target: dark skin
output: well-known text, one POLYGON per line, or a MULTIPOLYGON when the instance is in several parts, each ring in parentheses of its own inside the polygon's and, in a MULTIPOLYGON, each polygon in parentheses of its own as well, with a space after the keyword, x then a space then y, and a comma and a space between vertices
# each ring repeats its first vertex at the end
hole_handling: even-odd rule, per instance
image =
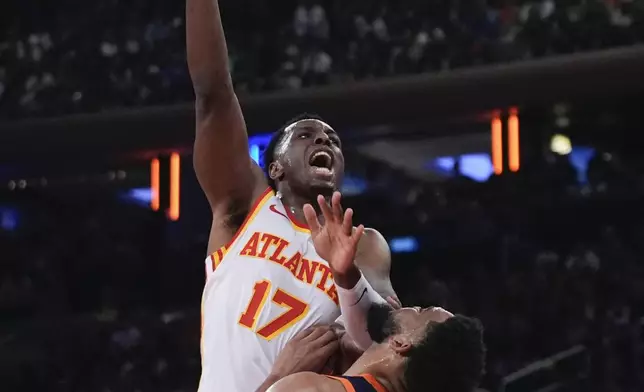
MULTIPOLYGON (((195 92, 196 126, 193 161, 197 178, 210 204, 213 216, 208 245, 208 255, 230 241, 254 202, 267 187, 267 181, 261 169, 254 163, 249 154, 247 130, 243 115, 232 82, 228 67, 227 48, 217 0, 187 0, 186 12, 187 32, 187 57, 190 74, 195 92)), ((303 206, 307 203, 315 205, 317 195, 321 194, 327 197, 340 187, 344 171, 344 160, 338 135, 331 127, 316 120, 301 120, 291 127, 282 138, 275 161, 269 169, 271 178, 275 179, 284 204, 291 210, 300 221, 304 221, 303 206), (322 149, 333 156, 332 176, 312 170, 308 160, 310 153, 322 149)), ((365 233, 359 245, 355 262, 365 276, 382 296, 397 299, 389 280, 390 256, 387 243, 377 231, 365 228, 365 233)))
POLYGON ((324 122, 317 120, 302 120, 287 128, 281 140, 276 149, 275 160, 269 168, 269 175, 276 183, 278 191, 282 194, 284 203, 289 206, 296 207, 293 212, 300 220, 304 221, 302 206, 307 203, 315 202, 319 194, 328 197, 341 185, 344 172, 344 157, 342 153, 340 138, 334 130, 324 122), (326 153, 332 158, 329 173, 319 173, 315 166, 311 164, 311 158, 317 153, 326 153))

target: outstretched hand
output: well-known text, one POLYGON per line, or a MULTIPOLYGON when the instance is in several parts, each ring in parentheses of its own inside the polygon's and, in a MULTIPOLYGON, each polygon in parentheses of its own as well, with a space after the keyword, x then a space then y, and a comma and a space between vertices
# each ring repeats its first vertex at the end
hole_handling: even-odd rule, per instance
POLYGON ((333 193, 330 206, 322 195, 318 195, 317 201, 324 220, 324 224, 320 223, 315 209, 309 204, 304 205, 304 216, 311 231, 311 235, 317 254, 328 262, 335 279, 337 275, 344 275, 355 269, 354 262, 358 244, 364 232, 364 225, 359 225, 354 231, 352 220, 354 211, 350 208, 344 212, 340 203, 341 199, 340 191, 333 193))
POLYGON ((277 380, 295 373, 309 371, 317 372, 321 371, 332 355, 336 353, 339 348, 340 343, 336 334, 330 326, 317 326, 305 329, 294 336, 286 345, 282 351, 278 356, 272 368, 271 373, 277 380))

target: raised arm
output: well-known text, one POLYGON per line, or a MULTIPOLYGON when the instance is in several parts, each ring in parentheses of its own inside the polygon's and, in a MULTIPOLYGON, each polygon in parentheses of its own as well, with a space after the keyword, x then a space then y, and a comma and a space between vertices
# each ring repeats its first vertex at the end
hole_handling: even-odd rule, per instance
POLYGON ((353 209, 343 210, 340 203, 341 197, 340 192, 334 192, 330 206, 321 194, 317 200, 324 219, 324 226, 319 222, 315 209, 309 204, 304 205, 304 214, 311 231, 311 237, 318 255, 327 261, 332 272, 338 295, 340 307, 345 323, 346 331, 360 349, 365 350, 373 343, 367 329, 367 312, 372 304, 387 304, 387 301, 376 292, 362 274, 354 262, 359 241, 363 238, 364 228, 361 224, 354 229, 352 223, 353 209))
POLYGON ((187 60, 196 98, 196 134, 193 158, 197 177, 209 201, 215 215, 225 215, 231 204, 239 205, 250 204, 258 184, 258 176, 248 152, 248 140, 245 123, 241 109, 234 91, 228 65, 228 54, 217 0, 187 0, 186 12, 187 30, 187 60))

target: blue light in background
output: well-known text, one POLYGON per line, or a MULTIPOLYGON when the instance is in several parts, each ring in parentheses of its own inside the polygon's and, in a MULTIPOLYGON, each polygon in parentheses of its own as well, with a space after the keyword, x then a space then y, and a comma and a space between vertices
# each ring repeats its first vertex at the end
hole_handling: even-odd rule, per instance
POLYGON ((270 141, 273 134, 267 133, 265 134, 259 134, 249 137, 249 152, 251 157, 259 166, 263 168, 263 156, 264 152, 270 141))
POLYGON ((17 210, 13 208, 4 207, 0 207, 0 227, 7 231, 13 231, 17 229, 19 222, 19 214, 17 210))
MULTIPOLYGON (((456 164, 456 159, 459 159, 460 174, 478 182, 485 182, 493 175, 493 167, 489 153, 475 153, 473 154, 466 154, 456 157, 449 156, 436 158, 428 162, 426 168, 437 171, 441 174, 451 176, 456 164)), ((570 163, 576 170, 578 183, 582 184, 586 184, 589 163, 596 153, 595 149, 591 147, 581 146, 573 146, 571 153, 567 155, 570 163)))
POLYGON ((360 194, 364 192, 367 188, 367 182, 362 178, 357 177, 349 174, 345 174, 341 191, 344 196, 352 196, 360 194))
POLYGON ((468 154, 460 156, 460 173, 465 176, 479 182, 486 182, 493 173, 493 166, 491 160, 490 155, 486 153, 479 153, 477 154, 468 154))
POLYGON ((263 133, 265 134, 260 134, 254 135, 249 137, 249 144, 256 144, 261 146, 264 148, 267 146, 270 141, 272 134, 270 133, 263 133))
POLYGON ((595 156, 596 152, 594 148, 583 146, 573 146, 571 152, 568 156, 569 161, 572 166, 576 169, 577 175, 577 179, 580 184, 585 184, 587 181, 588 168, 590 160, 595 156))
POLYGON ((405 237, 396 237, 389 240, 389 245, 392 253, 409 253, 418 251, 419 247, 418 240, 414 237, 409 236, 405 237))
POLYGON ((443 174, 447 174, 449 175, 453 174, 454 167, 456 162, 454 157, 438 157, 440 158, 436 158, 431 165, 439 169, 445 173, 443 174))
POLYGON ((250 151, 249 149, 250 156, 257 164, 261 166, 260 159, 260 150, 259 145, 255 144, 251 144, 253 145, 250 145, 250 151))
POLYGON ((152 193, 151 188, 147 187, 140 188, 133 188, 123 193, 120 197, 130 203, 145 207, 149 207, 151 202, 152 197, 152 193))
POLYGON ((450 156, 438 157, 430 161, 427 165, 427 167, 433 170, 437 170, 440 174, 451 176, 456 165, 457 159, 459 163, 460 175, 464 176, 476 181, 481 182, 487 181, 493 172, 493 168, 490 155, 486 153, 475 153, 471 154, 466 154, 455 157, 450 156))

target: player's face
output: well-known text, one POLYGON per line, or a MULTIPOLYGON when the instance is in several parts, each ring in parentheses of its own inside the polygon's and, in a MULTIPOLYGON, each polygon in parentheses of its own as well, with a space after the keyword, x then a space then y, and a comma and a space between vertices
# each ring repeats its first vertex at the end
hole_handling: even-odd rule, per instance
POLYGON ((284 179, 289 182, 291 188, 328 190, 333 191, 338 189, 342 182, 344 167, 344 158, 342 153, 340 139, 334 130, 321 120, 299 120, 287 128, 285 135, 279 148, 283 150, 278 152, 284 172, 284 179))
POLYGON ((394 310, 388 307, 381 305, 375 305, 369 310, 368 325, 369 332, 373 340, 380 343, 395 334, 407 335, 411 341, 416 341, 422 339, 426 334, 427 328, 430 324, 441 323, 454 316, 453 314, 439 307, 429 307, 425 308, 415 307, 410 307, 394 310))
POLYGON ((420 340, 425 336, 427 327, 431 324, 441 323, 454 316, 453 314, 439 307, 429 307, 425 308, 415 307, 409 307, 392 311, 392 316, 397 328, 397 333, 408 335, 412 341, 420 340))

